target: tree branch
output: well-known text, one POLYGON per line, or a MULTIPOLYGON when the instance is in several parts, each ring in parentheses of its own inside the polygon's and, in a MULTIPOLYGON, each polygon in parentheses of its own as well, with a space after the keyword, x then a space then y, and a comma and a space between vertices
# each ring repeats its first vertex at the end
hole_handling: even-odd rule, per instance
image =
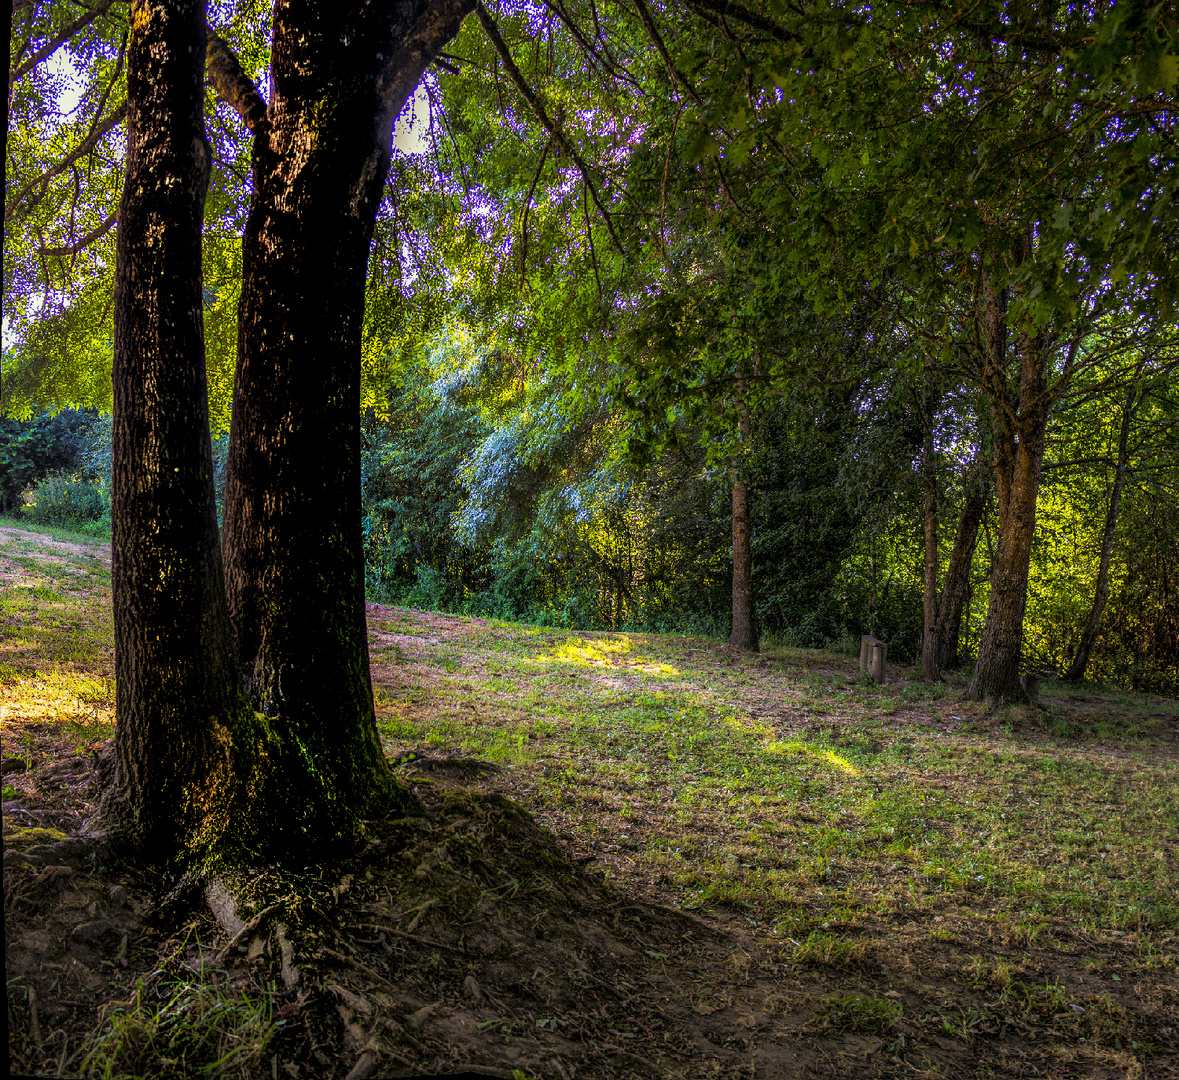
POLYGON ((5 223, 11 219, 22 200, 40 184, 43 188, 42 193, 28 209, 40 202, 48 188, 49 181, 69 168, 74 162, 94 149, 100 139, 125 118, 127 107, 125 102, 106 118, 95 126, 91 133, 68 155, 55 165, 24 185, 5 205, 4 214, 5 223))
POLYGON ((387 148, 391 145, 393 127, 406 102, 416 89, 427 67, 436 60, 444 46, 456 36, 465 17, 474 9, 475 0, 434 0, 417 20, 387 64, 381 77, 378 88, 382 101, 380 121, 380 145, 387 148))
POLYGON ((58 34, 18 66, 10 70, 9 81, 10 89, 18 78, 27 73, 49 57, 75 34, 99 16, 106 13, 113 5, 114 0, 104 0, 97 8, 86 9, 82 15, 61 29, 58 34))
POLYGON ((618 251, 626 257, 626 252, 615 231, 611 217, 604 205, 592 180, 587 165, 559 125, 549 116, 540 97, 528 84, 514 60, 496 24, 482 3, 476 0, 475 12, 489 40, 499 55, 511 80, 530 107, 543 127, 560 149, 574 161, 618 251))
POLYGON ((527 195, 522 215, 521 236, 521 285, 526 285, 526 261, 528 240, 527 223, 531 202, 552 142, 551 137, 545 144, 527 195))
POLYGON ((107 219, 93 230, 72 244, 66 246, 53 248, 42 247, 40 250, 42 255, 46 257, 67 257, 78 253, 103 236, 116 224, 118 215, 116 210, 107 219))
POLYGON ((622 67, 615 58, 610 55, 608 49, 604 43, 600 52, 594 45, 559 0, 544 0, 546 5, 568 29, 584 52, 591 57, 612 77, 626 82, 633 86, 642 94, 643 88, 639 82, 622 67))
POLYGON ((649 10, 643 0, 633 0, 640 20, 649 36, 663 60, 670 77, 681 86, 697 106, 702 105, 701 100, 692 84, 682 72, 675 65, 660 35, 649 10))
POLYGON ((223 38, 219 36, 212 26, 207 25, 206 61, 208 78, 220 99, 234 109, 252 134, 258 134, 267 128, 267 105, 254 83, 246 74, 237 58, 223 38))
POLYGON ((790 44, 799 40, 799 36, 794 32, 787 30, 771 20, 757 14, 739 4, 724 0, 689 0, 689 6, 696 8, 702 8, 713 13, 731 18, 748 26, 762 31, 779 41, 790 44))

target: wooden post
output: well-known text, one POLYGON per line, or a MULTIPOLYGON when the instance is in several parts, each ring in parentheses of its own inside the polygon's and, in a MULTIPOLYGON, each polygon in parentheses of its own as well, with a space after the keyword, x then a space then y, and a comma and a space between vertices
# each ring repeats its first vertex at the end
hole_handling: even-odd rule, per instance
POLYGON ((878 684, 883 685, 886 680, 886 672, 887 644, 870 635, 862 635, 861 639, 860 660, 860 672, 867 671, 870 677, 878 684))

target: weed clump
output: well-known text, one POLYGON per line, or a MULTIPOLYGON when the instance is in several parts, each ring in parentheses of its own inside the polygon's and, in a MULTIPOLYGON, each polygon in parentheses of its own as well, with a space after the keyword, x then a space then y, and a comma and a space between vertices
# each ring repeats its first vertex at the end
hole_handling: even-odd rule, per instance
POLYGON ((131 1000, 107 1005, 99 1032, 80 1066, 81 1075, 102 1077, 152 1075, 186 1077, 248 1078, 258 1076, 268 1048, 284 1022, 274 1016, 272 986, 249 988, 222 985, 219 981, 188 980, 158 972, 139 980, 131 1000))
POLYGON ((892 1031, 901 1017, 903 1010, 901 1002, 889 998, 860 994, 852 994, 832 999, 818 1012, 816 1019, 821 1027, 831 1031, 885 1035, 892 1031))

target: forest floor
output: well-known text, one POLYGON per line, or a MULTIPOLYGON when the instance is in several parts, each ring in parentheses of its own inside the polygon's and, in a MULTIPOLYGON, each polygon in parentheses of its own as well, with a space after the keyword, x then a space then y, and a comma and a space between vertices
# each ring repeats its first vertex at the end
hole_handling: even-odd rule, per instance
POLYGON ((109 547, 66 532, 34 533, 0 521, 0 717, 9 1060, 13 1071, 48 1075, 350 1078, 456 1072, 550 1080, 585 1078, 1022 1077, 1159 1079, 1179 1075, 1179 702, 1096 687, 1043 686, 1040 706, 987 711, 954 683, 927 686, 901 668, 881 688, 862 681, 854 657, 786 648, 749 656, 702 638, 561 631, 370 605, 368 614, 378 721, 388 753, 427 811, 419 819, 373 822, 368 845, 334 865, 258 873, 272 900, 232 942, 201 900, 160 905, 168 884, 106 858, 87 828, 114 715, 109 547))

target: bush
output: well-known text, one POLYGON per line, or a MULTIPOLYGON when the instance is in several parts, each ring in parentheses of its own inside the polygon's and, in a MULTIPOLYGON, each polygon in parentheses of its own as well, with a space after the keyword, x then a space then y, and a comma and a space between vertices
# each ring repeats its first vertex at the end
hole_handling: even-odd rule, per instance
POLYGON ((0 511, 14 511, 21 506, 22 494, 30 485, 37 484, 54 471, 82 468, 83 472, 90 472, 79 459, 86 449, 94 419, 93 414, 81 410, 67 409, 55 415, 44 412, 26 422, 0 416, 0 511))
MULTIPOLYGON (((37 485, 24 492, 23 516, 37 524, 71 528, 99 525, 105 519, 109 529, 109 497, 101 482, 82 478, 77 475, 60 472, 48 476, 37 485)), ((88 533, 97 530, 87 528, 88 533)))

